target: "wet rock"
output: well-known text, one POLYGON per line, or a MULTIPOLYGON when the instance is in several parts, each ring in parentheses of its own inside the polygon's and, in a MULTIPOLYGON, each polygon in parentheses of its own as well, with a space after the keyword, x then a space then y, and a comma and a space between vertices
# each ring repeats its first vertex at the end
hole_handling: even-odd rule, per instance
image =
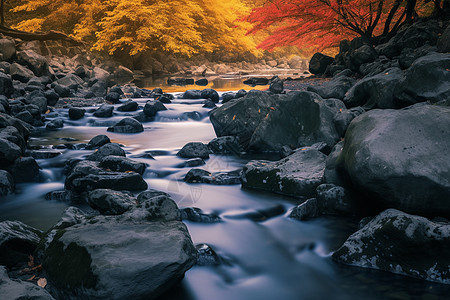
POLYGON ((39 166, 33 157, 21 157, 16 159, 13 165, 9 169, 10 172, 14 179, 15 183, 32 182, 36 182, 39 178, 40 168, 39 166))
POLYGON ((309 92, 293 92, 286 95, 273 95, 260 91, 251 91, 244 97, 227 103, 211 112, 210 119, 214 127, 217 136, 239 136, 241 144, 245 150, 252 150, 258 152, 269 151, 278 152, 284 145, 288 144, 295 148, 320 142, 325 142, 331 147, 340 140, 333 122, 335 114, 346 106, 339 100, 328 99, 324 100, 317 94, 309 92))
POLYGON ((65 184, 65 188, 78 193, 82 193, 96 189, 131 190, 129 191, 144 190, 147 188, 147 183, 145 182, 140 174, 133 172, 124 173, 120 172, 113 172, 100 168, 98 162, 88 161, 80 161, 75 165, 66 178, 65 184))
POLYGON ((177 166, 182 168, 187 167, 194 167, 198 166, 205 165, 205 161, 203 159, 199 158, 191 158, 193 159, 189 159, 178 165, 177 166))
POLYGON ((106 95, 105 100, 111 103, 116 104, 120 102, 120 95, 117 93, 115 92, 111 92, 106 95))
MULTIPOLYGON (((181 280, 185 273, 196 261, 197 251, 193 245, 188 232, 184 224, 177 220, 167 221, 163 219, 149 221, 143 217, 146 213, 146 208, 142 206, 133 209, 119 216, 97 216, 87 220, 81 220, 78 224, 54 231, 54 237, 44 251, 43 265, 48 274, 50 280, 57 290, 58 298, 115 299, 131 298, 136 299, 155 299, 181 280), (72 270, 68 274, 65 270, 72 270)), ((175 204, 174 210, 178 211, 175 204)))
POLYGON ((56 83, 60 85, 65 86, 71 89, 78 90, 78 87, 84 83, 84 82, 81 78, 74 74, 67 74, 66 76, 57 80, 56 83))
POLYGON ((114 106, 105 104, 101 105, 93 114, 95 117, 103 118, 107 118, 112 116, 113 114, 114 106))
POLYGON ((250 188, 272 192, 297 197, 314 197, 316 189, 323 181, 323 175, 325 167, 326 155, 316 150, 310 149, 306 150, 301 150, 279 161, 274 162, 266 161, 251 161, 244 166, 242 173, 242 186, 246 188, 250 188))
POLYGON ((143 203, 146 201, 158 196, 165 196, 170 198, 170 195, 167 193, 158 190, 152 189, 150 189, 140 193, 137 198, 138 202, 139 203, 143 203))
POLYGON ((358 116, 366 112, 365 111, 362 107, 354 107, 348 110, 346 109, 339 112, 335 115, 334 120, 335 127, 339 135, 340 136, 344 136, 347 129, 352 120, 358 116))
POLYGON ((159 101, 155 100, 150 100, 152 101, 147 101, 147 102, 144 107, 143 111, 146 117, 154 118, 156 116, 157 112, 167 110, 167 109, 164 105, 164 104, 159 101))
POLYGON ((208 81, 206 78, 201 78, 203 79, 200 79, 196 81, 195 80, 195 84, 200 86, 204 86, 208 85, 209 82, 208 81))
POLYGON ((59 97, 65 98, 66 97, 70 97, 72 93, 71 92, 69 87, 58 84, 55 84, 54 87, 55 92, 57 93, 59 97))
POLYGON ((205 100, 204 103, 205 104, 201 107, 208 108, 215 108, 216 106, 216 105, 213 101, 209 100, 205 100))
POLYGON ((450 95, 450 86, 448 83, 450 80, 450 72, 446 71, 450 68, 450 53, 431 53, 418 59, 417 59, 405 73, 398 85, 395 91, 395 96, 396 100, 401 107, 425 101, 429 101, 433 103, 448 99, 450 95))
POLYGON ((0 95, 6 95, 4 96, 10 97, 11 95, 14 91, 14 89, 11 77, 10 76, 5 74, 2 72, 0 72, 0 95))
POLYGON ((222 104, 226 103, 234 99, 235 99, 236 95, 236 93, 232 92, 226 92, 222 94, 222 104))
POLYGON ((322 184, 316 188, 316 196, 319 208, 320 214, 335 215, 357 215, 359 211, 357 205, 351 196, 349 191, 342 187, 331 184, 322 184))
POLYGON ((138 200, 137 209, 129 212, 129 217, 136 219, 144 219, 148 221, 181 221, 181 214, 175 202, 166 194, 159 194, 154 192, 152 193, 147 193, 143 195, 139 195, 138 200))
POLYGON ((29 111, 25 110, 15 115, 15 117, 27 123, 32 125, 34 123, 35 119, 31 113, 29 111))
POLYGON ((60 129, 64 127, 64 122, 62 118, 58 118, 51 121, 46 125, 46 129, 49 130, 55 130, 60 129))
POLYGON ((437 44, 438 51, 443 53, 450 52, 450 25, 448 25, 444 32, 442 34, 439 38, 437 44))
POLYGON ((205 159, 209 158, 209 150, 208 146, 200 142, 191 142, 185 145, 184 145, 182 149, 177 153, 177 156, 184 158, 200 158, 205 159))
POLYGON ((0 223, 0 264, 8 267, 12 267, 19 263, 23 263, 28 261, 28 256, 33 253, 40 240, 40 236, 42 232, 19 221, 4 221, 0 223))
POLYGON ((128 117, 123 119, 111 127, 110 127, 106 130, 109 131, 117 133, 136 133, 143 132, 144 130, 143 126, 140 122, 133 118, 128 117))
POLYGON ((365 63, 369 63, 374 61, 378 58, 378 54, 376 50, 370 45, 365 44, 360 47, 350 52, 350 62, 349 66, 352 70, 357 71, 361 65, 365 63))
POLYGON ((202 266, 220 265, 221 263, 221 259, 217 254, 209 245, 205 244, 199 244, 195 246, 198 252, 197 265, 202 266))
POLYGON ((32 78, 35 76, 33 72, 24 66, 21 65, 17 63, 13 63, 10 67, 10 71, 9 73, 11 76, 13 80, 17 80, 21 82, 26 83, 32 78))
POLYGON ((433 47, 429 45, 425 45, 419 48, 413 49, 408 48, 404 49, 403 49, 398 59, 398 62, 400 66, 403 70, 409 68, 417 59, 430 53, 431 52, 436 52, 436 47, 433 47))
POLYGON ((46 290, 30 282, 14 279, 10 279, 7 272, 6 268, 0 265, 0 293, 3 299, 14 300, 34 299, 45 300, 55 300, 46 290))
POLYGON ((313 74, 320 74, 324 73, 328 65, 332 64, 334 60, 332 57, 324 55, 325 54, 319 53, 315 53, 312 57, 309 63, 309 72, 313 74))
POLYGON ((354 119, 347 130, 344 147, 338 159, 337 166, 351 181, 354 187, 365 195, 365 206, 373 205, 383 208, 397 208, 409 213, 450 216, 450 202, 443 199, 450 199, 450 184, 448 178, 448 171, 450 167, 450 162, 445 154, 446 149, 450 149, 450 139, 448 139, 448 128, 450 128, 450 107, 418 104, 403 110, 373 110, 361 115, 354 119))
POLYGON ((86 159, 94 161, 101 161, 104 157, 113 155, 114 156, 119 156, 124 157, 126 156, 125 152, 118 144, 114 143, 107 143, 102 146, 99 147, 98 150, 93 153, 86 158, 86 159))
POLYGON ((107 85, 105 81, 100 80, 96 82, 91 86, 90 87, 90 92, 96 96, 97 97, 104 97, 106 94, 107 89, 107 85))
POLYGON ((104 215, 118 215, 122 214, 130 209, 136 205, 136 199, 132 196, 128 194, 117 191, 106 189, 97 189, 88 193, 88 202, 91 207, 97 210, 104 215))
POLYGON ((46 113, 48 108, 47 107, 47 99, 44 97, 38 96, 40 97, 35 97, 30 101, 31 103, 29 104, 37 106, 39 108, 39 112, 42 114, 44 114, 46 113))
POLYGON ((213 89, 207 88, 209 89, 206 89, 202 90, 200 96, 204 99, 209 99, 214 102, 217 103, 219 102, 219 94, 213 89))
POLYGON ((236 214, 231 214, 226 216, 226 218, 231 219, 247 219, 251 220, 255 222, 262 222, 274 217, 281 215, 285 213, 285 208, 281 205, 275 205, 262 209, 256 210, 252 210, 245 212, 240 212, 236 214))
POLYGON ((183 95, 182 94, 182 99, 201 99, 202 97, 202 91, 198 90, 194 90, 193 89, 185 91, 183 95))
POLYGON ((292 209, 289 215, 290 218, 296 219, 301 221, 309 219, 315 218, 321 215, 318 202, 316 198, 310 198, 303 203, 297 206, 292 209))
POLYGON ((47 100, 47 105, 51 106, 55 106, 59 99, 59 95, 53 90, 49 90, 44 92, 44 95, 47 100))
POLYGON ((344 102, 347 107, 352 107, 361 106, 366 109, 379 108, 396 108, 399 106, 394 99, 394 93, 404 73, 398 68, 390 68, 377 75, 365 78, 356 83, 347 93, 344 99, 344 102))
POLYGON ((361 229, 349 237, 342 247, 332 254, 333 259, 345 264, 367 268, 377 269, 436 282, 450 284, 450 275, 449 271, 450 259, 447 255, 441 255, 450 251, 450 224, 433 222, 423 217, 407 214, 394 209, 388 209, 377 216, 361 229))
POLYGON ((173 102, 171 100, 175 99, 173 98, 175 97, 171 94, 165 94, 161 95, 161 96, 157 98, 157 100, 164 104, 169 104, 173 102))
POLYGON ((267 78, 262 78, 252 77, 244 81, 243 82, 243 83, 251 86, 262 85, 268 85, 269 83, 269 79, 267 78))
POLYGON ((242 89, 238 91, 235 96, 236 99, 241 98, 247 95, 247 91, 243 89, 242 89))
POLYGON ((25 154, 29 155, 35 159, 50 159, 58 156, 62 154, 62 152, 57 150, 51 149, 41 149, 39 150, 35 150, 27 151, 27 153, 25 154))
POLYGON ((240 170, 231 171, 227 172, 217 172, 211 173, 202 169, 191 169, 184 178, 184 181, 192 183, 205 183, 219 185, 225 185, 240 184, 240 170))
POLYGON ((2 60, 7 61, 9 61, 16 53, 15 43, 14 40, 10 39, 3 38, 1 39, 0 40, 0 53, 2 56, 2 60))
POLYGON ((0 170, 0 195, 6 195, 14 191, 15 190, 15 186, 14 181, 12 175, 8 172, 4 170, 0 170))
POLYGON ((142 175, 144 174, 146 168, 146 164, 126 158, 127 157, 117 156, 112 155, 110 156, 106 156, 101 159, 99 166, 103 168, 118 172, 127 172, 132 171, 138 173, 142 175))
POLYGON ((6 139, 0 138, 0 166, 3 167, 7 166, 11 164, 18 158, 22 155, 22 151, 20 147, 6 139))
POLYGON ((88 142, 88 145, 89 149, 95 149, 100 147, 111 142, 108 136, 104 135, 98 135, 94 137, 88 142))
POLYGON ((74 107, 70 107, 68 111, 69 117, 71 120, 78 120, 84 117, 86 110, 82 108, 74 107))
POLYGON ((269 82, 269 91, 273 93, 278 94, 282 93, 284 89, 283 80, 281 80, 278 76, 274 76, 269 82))
POLYGON ((119 107, 117 109, 118 111, 122 111, 127 112, 136 111, 138 108, 138 103, 134 101, 130 100, 129 100, 123 104, 119 107))
POLYGON ((32 50, 25 50, 17 52, 17 61, 21 64, 26 66, 37 76, 45 76, 49 75, 49 66, 47 61, 46 58, 38 54, 32 50))
POLYGON ((334 98, 342 100, 349 89, 354 85, 356 81, 352 78, 345 76, 336 76, 330 81, 325 82, 319 86, 308 86, 306 90, 314 92, 318 94, 323 98, 334 98))
POLYGON ((219 154, 239 154, 243 151, 242 147, 239 142, 239 138, 234 136, 223 136, 221 137, 215 138, 208 143, 208 147, 211 151, 212 153, 219 154))
POLYGON ((221 222, 221 218, 218 215, 214 214, 208 214, 203 212, 200 208, 192 207, 188 207, 180 209, 182 219, 185 220, 198 223, 214 223, 221 222))

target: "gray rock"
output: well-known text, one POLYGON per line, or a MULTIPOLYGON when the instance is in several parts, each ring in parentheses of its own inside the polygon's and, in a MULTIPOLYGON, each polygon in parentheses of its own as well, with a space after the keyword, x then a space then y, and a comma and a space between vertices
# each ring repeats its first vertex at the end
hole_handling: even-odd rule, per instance
POLYGON ((0 195, 6 195, 14 191, 15 190, 15 186, 14 181, 12 175, 8 172, 4 170, 0 170, 0 195))
POLYGON ((67 74, 66 76, 57 80, 56 82, 60 85, 75 89, 77 89, 77 87, 84 83, 83 79, 74 74, 67 74))
POLYGON ((64 126, 64 122, 62 118, 57 118, 51 121, 46 125, 46 129, 50 130, 54 130, 63 128, 64 126))
POLYGON ((0 95, 4 95, 8 97, 14 92, 14 89, 12 81, 11 76, 7 75, 2 72, 0 72, 0 95))
POLYGON ((10 67, 10 74, 13 80, 17 80, 24 83, 28 82, 29 80, 35 76, 33 72, 24 66, 21 65, 17 63, 13 63, 10 67))
MULTIPOLYGON (((56 288, 59 299, 122 299, 126 298, 141 299, 155 299, 169 289, 181 279, 186 271, 195 263, 197 254, 185 225, 176 219, 168 221, 163 218, 149 221, 146 217, 150 215, 144 206, 135 208, 119 216, 98 216, 61 230, 55 230, 53 238, 44 252, 43 265, 48 274, 49 279, 56 288)), ((161 207, 151 206, 149 210, 167 210, 178 211, 177 206, 169 208, 164 201, 161 207)))
POLYGON ((167 110, 167 109, 162 102, 155 100, 149 100, 145 105, 143 111, 146 116, 152 118, 154 118, 159 111, 167 110))
POLYGON ((320 213, 328 215, 356 215, 359 213, 359 209, 356 203, 352 198, 349 191, 342 187, 331 184, 322 184, 317 187, 316 192, 316 197, 320 213))
POLYGON ((97 189, 90 192, 88 196, 88 202, 91 207, 97 210, 104 215, 118 215, 122 214, 130 209, 136 205, 136 198, 128 194, 117 191, 106 189, 97 189))
POLYGON ((78 120, 84 117, 86 110, 82 108, 74 107, 70 107, 68 111, 69 118, 72 120, 78 120))
POLYGON ((101 159, 99 166, 103 168, 118 172, 123 172, 132 171, 138 173, 142 175, 144 174, 146 168, 146 164, 136 161, 130 159, 125 157, 119 156, 109 155, 111 156, 106 156, 101 159))
POLYGON ((244 166, 242 173, 242 186, 246 188, 250 188, 278 193, 291 196, 308 198, 315 197, 316 189, 323 181, 323 175, 325 167, 326 156, 322 153, 316 150, 309 149, 307 150, 300 150, 289 156, 279 161, 274 162, 266 161, 251 161, 244 166))
POLYGON ((111 142, 108 136, 104 135, 98 135, 94 137, 88 142, 88 145, 90 149, 95 149, 100 147, 111 142))
POLYGON ((183 146, 183 147, 177 154, 177 156, 184 158, 200 158, 205 159, 209 158, 209 150, 208 146, 200 142, 190 142, 183 146))
POLYGON ((282 93, 284 89, 284 85, 283 80, 281 80, 278 76, 274 76, 269 82, 269 91, 271 91, 273 93, 278 94, 282 93))
POLYGON ((195 246, 198 252, 197 265, 202 266, 220 265, 222 262, 221 258, 217 254, 209 245, 205 244, 199 244, 195 246))
POLYGON ((450 26, 449 24, 443 33, 439 38, 437 44, 438 51, 443 53, 447 52, 450 52, 450 26))
POLYGON ((378 55, 377 51, 371 46, 367 44, 363 45, 357 49, 351 52, 350 57, 350 62, 351 62, 349 66, 352 70, 358 70, 361 65, 365 63, 369 63, 375 61, 375 60, 378 56, 378 55))
POLYGON ((205 170, 201 169, 191 169, 185 176, 183 180, 190 183, 205 183, 219 185, 225 185, 240 184, 240 170, 238 170, 227 172, 217 172, 211 173, 205 170))
POLYGON ((19 263, 23 263, 28 261, 28 256, 33 253, 40 240, 40 236, 42 232, 19 221, 4 221, 0 223, 0 264, 8 267, 12 267, 19 263))
POLYGON ((218 103, 219 101, 219 94, 213 89, 208 88, 201 91, 200 98, 207 99, 209 99, 215 103, 218 103))
POLYGON ((335 115, 334 120, 335 127, 339 135, 343 137, 344 136, 347 129, 352 120, 358 116, 364 113, 366 111, 361 107, 354 107, 350 109, 345 109, 339 112, 335 115))
POLYGON ((105 104, 103 104, 92 114, 95 116, 101 118, 107 118, 112 116, 113 114, 114 106, 105 104))
POLYGON ((2 56, 2 60, 9 61, 16 53, 15 43, 14 40, 10 39, 9 39, 4 38, 0 39, 0 53, 2 56))
POLYGON ((448 137, 450 125, 450 107, 427 105, 416 105, 403 110, 372 110, 354 119, 350 125, 345 136, 345 144, 337 162, 338 166, 348 176, 355 188, 359 189, 366 197, 366 206, 375 205, 387 208, 397 208, 409 213, 450 216, 450 182, 448 174, 450 167, 450 161, 445 154, 450 147, 450 141, 448 137))
POLYGON ((293 208, 289 214, 289 217, 295 219, 302 221, 305 220, 315 218, 321 215, 318 202, 316 198, 310 198, 301 204, 293 208))
POLYGON ((180 209, 182 219, 197 223, 214 223, 221 222, 221 218, 218 215, 214 214, 208 214, 203 212, 200 208, 192 207, 188 207, 180 209))
POLYGON ((66 98, 64 97, 69 97, 71 96, 71 92, 69 87, 58 84, 55 84, 54 87, 55 92, 57 93, 59 97, 66 98))
POLYGON ((324 73, 328 65, 332 64, 334 60, 332 57, 324 55, 325 54, 319 53, 315 53, 312 57, 309 63, 309 72, 313 74, 320 74, 324 73))
POLYGON ((139 133, 144 131, 143 125, 138 121, 134 118, 126 117, 111 127, 110 127, 106 130, 109 131, 117 133, 139 133))
POLYGON ((119 107, 116 109, 119 111, 126 111, 124 112, 136 111, 138 108, 138 103, 134 101, 130 100, 129 100, 123 104, 119 107))
POLYGON ((115 104, 119 103, 120 99, 120 95, 118 93, 114 92, 111 92, 106 95, 105 100, 111 103, 115 104))
POLYGON ((21 156, 22 152, 21 148, 15 144, 6 139, 0 138, 0 166, 6 166, 13 163, 15 160, 21 156))
POLYGON ((398 68, 390 68, 375 76, 365 78, 356 83, 347 93, 344 99, 344 103, 349 107, 361 106, 366 109, 379 108, 395 108, 399 106, 394 100, 394 93, 404 73, 398 68))
POLYGON ((342 100, 349 89, 354 85, 356 81, 352 78, 345 76, 336 76, 330 81, 325 82, 319 86, 308 86, 306 90, 314 92, 320 95, 323 99, 330 98, 334 98, 342 100))
POLYGON ((14 279, 10 279, 7 272, 6 268, 0 265, 0 293, 3 299, 14 300, 23 300, 27 299, 40 300, 55 300, 46 290, 30 282, 14 279))
POLYGON ((49 75, 49 66, 47 61, 46 58, 38 54, 32 50, 25 50, 17 52, 17 59, 19 63, 28 67, 35 75, 39 77, 41 76, 45 76, 49 75))
POLYGON ((101 161, 104 157, 113 155, 114 156, 120 156, 124 157, 126 156, 125 152, 118 144, 114 143, 107 143, 102 146, 99 147, 98 150, 93 153, 86 158, 86 159, 94 161, 101 161))
POLYGON ((396 100, 401 106, 405 106, 425 101, 429 101, 433 103, 448 99, 450 96, 450 85, 448 84, 450 80, 450 53, 431 53, 416 60, 406 72, 395 90, 395 94, 396 100))
POLYGON ((215 138, 208 143, 208 148, 210 149, 212 153, 219 154, 235 154, 239 155, 243 151, 242 147, 239 142, 239 138, 235 136, 221 136, 223 137, 219 137, 215 138))
POLYGON ((53 90, 49 90, 44 92, 44 95, 47 100, 47 105, 51 106, 55 106, 59 99, 59 94, 57 93, 53 90))
POLYGON ((349 237, 342 247, 332 254, 333 259, 345 264, 367 268, 377 269, 441 283, 450 284, 450 275, 449 271, 450 257, 442 254, 450 252, 450 224, 433 222, 425 218, 404 213, 394 209, 388 209, 377 216, 361 229, 349 237))
POLYGON ((194 89, 185 91, 183 95, 182 94, 182 99, 201 99, 202 97, 202 91, 198 90, 192 90, 194 89))
POLYGON ((33 157, 20 157, 15 160, 14 164, 13 164, 9 169, 15 183, 31 182, 35 182, 39 180, 40 168, 39 166, 33 157))

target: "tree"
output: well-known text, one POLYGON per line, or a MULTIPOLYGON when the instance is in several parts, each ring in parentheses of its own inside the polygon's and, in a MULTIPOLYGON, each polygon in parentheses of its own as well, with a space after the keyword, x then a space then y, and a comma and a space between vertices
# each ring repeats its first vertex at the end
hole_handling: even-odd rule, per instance
POLYGON ((360 36, 364 37, 370 41, 375 41, 374 37, 388 36, 394 33, 404 24, 412 21, 417 15, 416 11, 417 7, 423 8, 428 1, 404 0, 274 0, 261 7, 256 8, 244 19, 254 25, 248 34, 252 34, 267 28, 274 28, 274 32, 257 47, 270 50, 280 46, 292 45, 313 50, 320 50, 337 46, 340 40, 360 36))

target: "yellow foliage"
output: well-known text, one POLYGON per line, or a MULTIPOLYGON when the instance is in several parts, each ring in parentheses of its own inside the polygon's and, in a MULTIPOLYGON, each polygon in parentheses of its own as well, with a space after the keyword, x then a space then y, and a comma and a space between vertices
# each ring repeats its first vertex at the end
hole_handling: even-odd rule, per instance
POLYGON ((11 27, 18 30, 19 30, 31 32, 36 32, 41 30, 42 28, 42 24, 44 23, 45 19, 39 18, 32 18, 34 19, 25 20, 18 23, 17 25, 11 27))

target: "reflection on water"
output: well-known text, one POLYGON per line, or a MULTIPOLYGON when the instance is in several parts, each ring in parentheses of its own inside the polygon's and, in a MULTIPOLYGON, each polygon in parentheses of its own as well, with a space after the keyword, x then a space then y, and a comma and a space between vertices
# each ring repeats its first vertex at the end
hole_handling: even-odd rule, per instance
MULTIPOLYGON (((438 299, 447 296, 445 286, 382 272, 340 266, 330 260, 330 253, 339 247, 356 228, 357 220, 341 218, 324 217, 305 222, 294 221, 282 215, 261 222, 254 222, 249 219, 232 217, 244 212, 281 206, 287 211, 297 204, 298 200, 273 194, 240 189, 240 185, 218 186, 203 184, 187 184, 180 180, 190 169, 178 167, 184 160, 174 155, 184 144, 191 141, 207 142, 216 136, 207 116, 208 112, 199 101, 177 100, 167 105, 168 111, 159 112, 155 121, 144 123, 145 132, 138 134, 120 134, 108 132, 105 124, 119 120, 130 113, 114 111, 113 118, 98 120, 90 112, 80 121, 69 121, 67 109, 57 110, 51 117, 62 117, 65 121, 65 128, 57 131, 48 131, 44 129, 30 140, 30 145, 50 147, 63 145, 68 143, 74 145, 85 143, 98 134, 106 134, 115 142, 123 144, 128 156, 148 164, 144 177, 149 187, 170 193, 180 207, 198 207, 207 212, 213 212, 221 217, 223 222, 212 224, 186 222, 194 243, 208 243, 227 263, 217 266, 195 266, 188 272, 180 287, 165 295, 163 299, 233 300, 266 299, 410 299, 414 297, 424 299, 438 299), (198 112, 200 119, 194 120, 187 118, 185 112, 198 112), (153 159, 143 154, 153 154, 153 159)), ((20 220, 32 226, 45 230, 57 221, 63 210, 72 204, 85 210, 89 208, 84 204, 45 200, 45 193, 63 189, 64 181, 62 170, 65 162, 72 158, 82 158, 93 151, 60 149, 61 155, 51 159, 37 161, 42 169, 42 183, 19 184, 17 194, 0 198, 0 220, 20 220)), ((201 168, 211 171, 228 171, 241 168, 249 159, 232 156, 212 155, 201 168)), ((142 107, 147 99, 136 99, 142 107)))

